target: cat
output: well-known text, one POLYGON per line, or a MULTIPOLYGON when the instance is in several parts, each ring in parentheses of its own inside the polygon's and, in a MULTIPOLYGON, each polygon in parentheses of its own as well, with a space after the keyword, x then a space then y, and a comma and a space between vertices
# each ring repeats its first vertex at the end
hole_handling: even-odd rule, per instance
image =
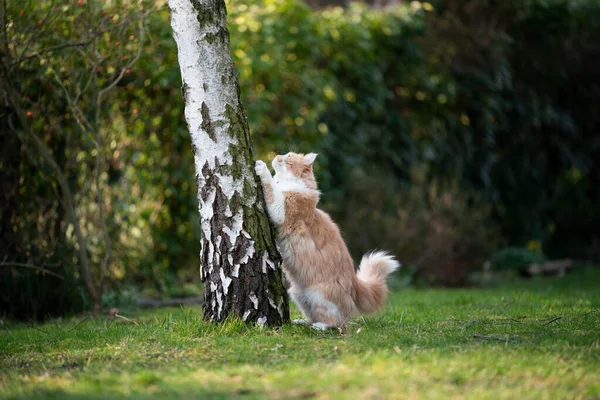
POLYGON ((261 181, 269 217, 276 229, 276 242, 283 259, 283 270, 289 282, 289 294, 305 319, 292 321, 297 324, 309 324, 315 329, 344 328, 350 319, 360 313, 366 314, 376 312, 382 308, 387 295, 386 277, 400 267, 399 263, 384 251, 372 252, 364 256, 356 273, 353 261, 337 226, 328 214, 317 208, 320 193, 314 176, 312 166, 318 154, 312 153, 304 155, 291 152, 285 155, 278 155, 273 159, 274 177, 263 161, 256 161, 255 171, 261 181))

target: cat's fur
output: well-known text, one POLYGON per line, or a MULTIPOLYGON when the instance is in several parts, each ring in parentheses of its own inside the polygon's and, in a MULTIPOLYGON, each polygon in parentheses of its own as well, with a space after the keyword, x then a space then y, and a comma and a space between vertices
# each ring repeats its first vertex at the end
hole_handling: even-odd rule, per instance
POLYGON ((317 155, 312 153, 306 155, 289 153, 275 157, 272 164, 276 174, 272 176, 266 164, 261 161, 256 161, 255 170, 261 180, 267 204, 268 213, 277 230, 277 244, 283 259, 283 267, 290 284, 289 293, 307 321, 297 319, 296 323, 312 323, 313 328, 344 327, 350 318, 359 313, 372 313, 380 310, 387 296, 386 276, 401 266, 395 259, 383 252, 374 252, 364 256, 356 272, 350 255, 337 226, 326 213, 316 208, 320 194, 313 174, 312 165, 317 155))

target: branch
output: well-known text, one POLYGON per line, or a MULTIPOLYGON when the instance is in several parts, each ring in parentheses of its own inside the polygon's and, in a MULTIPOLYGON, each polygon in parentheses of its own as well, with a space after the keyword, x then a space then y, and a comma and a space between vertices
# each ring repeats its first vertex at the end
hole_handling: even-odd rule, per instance
POLYGON ((545 326, 555 322, 561 319, 563 317, 555 317, 541 325, 544 326, 545 326))
POLYGON ((4 42, 1 50, 5 52, 4 56, 8 61, 10 56, 9 50, 8 39, 8 35, 7 28, 8 30, 7 17, 7 13, 6 0, 2 0, 2 6, 0 9, 1 14, 0 19, 0 23, 2 27, 2 31, 4 42))
POLYGON ((67 88, 62 81, 55 70, 51 67, 50 71, 54 76, 56 81, 59 85, 63 91, 70 108, 72 109, 74 118, 77 124, 82 131, 82 133, 89 131, 95 132, 96 130, 87 118, 80 108, 71 97, 67 88))
POLYGON ((8 262, 4 261, 0 263, 0 267, 20 267, 37 270, 47 274, 58 278, 62 280, 64 280, 63 276, 51 271, 46 269, 42 267, 36 266, 32 264, 27 263, 13 262, 8 262))
POLYGON ((80 47, 84 47, 92 43, 96 38, 96 36, 88 40, 80 42, 72 43, 65 43, 58 45, 52 46, 38 51, 30 55, 26 56, 14 61, 10 65, 11 67, 20 63, 31 59, 36 58, 44 54, 49 52, 66 48, 80 47))
POLYGON ((56 163, 52 154, 44 142, 33 132, 29 131, 29 135, 31 138, 35 147, 55 172, 57 180, 61 188, 65 207, 68 214, 72 222, 76 236, 80 253, 82 274, 90 295, 94 298, 98 297, 97 292, 90 274, 89 260, 87 254, 87 243, 82 231, 77 217, 72 194, 66 178, 56 163))
MULTIPOLYGON (((97 190, 97 198, 99 209, 100 220, 102 228, 104 240, 106 245, 106 252, 103 263, 101 272, 100 287, 103 286, 111 256, 111 243, 106 224, 104 212, 103 197, 103 192, 100 183, 100 172, 102 169, 102 139, 101 132, 98 126, 96 125, 96 144, 97 148, 96 171, 95 177, 97 190)), ((96 105, 96 117, 95 121, 97 125, 100 120, 102 97, 119 83, 128 70, 138 61, 142 54, 143 50, 145 33, 144 26, 144 22, 145 16, 141 16, 139 23, 139 33, 140 41, 138 51, 136 55, 126 66, 121 69, 120 73, 112 83, 98 93, 96 105)))
POLYGON ((112 83, 105 88, 100 91, 98 95, 96 107, 96 120, 99 120, 100 114, 100 107, 102 100, 102 96, 112 89, 121 81, 127 70, 131 68, 139 59, 143 51, 143 47, 145 35, 144 25, 145 14, 144 17, 141 17, 139 22, 140 36, 140 45, 138 51, 136 55, 126 66, 122 68, 119 74, 112 83))
POLYGON ((132 320, 117 313, 117 314, 113 315, 117 318, 119 318, 127 322, 134 323, 132 324, 139 325, 136 321, 132 320))
POLYGON ((472 337, 476 339, 487 340, 491 340, 507 342, 515 342, 515 340, 511 339, 507 336, 508 337, 503 337, 488 335, 482 335, 476 334, 472 337))
POLYGON ((2 325, 10 335, 10 336, 14 338, 14 336, 8 327, 3 321, 2 324, 2 325))
MULTIPOLYGON (((21 59, 28 50, 30 45, 34 41, 43 33, 43 29, 35 29, 26 41, 22 51, 18 59, 21 59)), ((48 20, 52 11, 54 8, 54 0, 51 0, 51 3, 50 3, 46 13, 41 19, 43 23, 48 24, 48 20)), ((60 13, 54 13, 58 15, 60 13)), ((16 54, 16 47, 15 52, 16 54)))
MULTIPOLYGON (((32 131, 18 100, 19 97, 12 86, 7 83, 11 80, 4 80, 4 86, 7 94, 7 98, 13 107, 18 118, 26 134, 31 140, 35 148, 55 173, 58 183, 62 190, 63 204, 75 231, 80 261, 81 274, 91 297, 96 300, 99 296, 91 278, 88 255, 87 254, 87 243, 82 231, 75 209, 73 197, 67 180, 60 168, 57 164, 50 150, 44 142, 32 131)), ((23 134, 14 128, 8 119, 12 129, 26 146, 28 145, 27 141, 23 134)), ((3 74, 6 75, 6 66, 2 64, 3 74)))
POLYGON ((89 318, 89 316, 87 316, 83 319, 72 328, 66 331, 67 333, 72 331, 74 330, 84 322, 88 320, 89 318))
MULTIPOLYGON (((78 92, 73 100, 73 104, 77 104, 81 95, 87 91, 91 85, 97 73, 97 67, 98 63, 93 63, 93 67, 84 87, 80 90, 78 92)), ((79 50, 80 54, 84 57, 88 57, 87 56, 84 51, 79 50)))
MULTIPOLYGON (((68 42, 42 49, 34 53, 27 56, 24 55, 31 43, 42 31, 38 29, 33 31, 33 35, 29 37, 23 51, 18 59, 7 65, 11 67, 20 63, 40 56, 46 53, 67 48, 79 48, 84 47, 94 42, 98 38, 107 32, 129 22, 130 18, 125 18, 117 25, 110 25, 104 29, 96 29, 103 21, 98 22, 98 25, 89 30, 92 35, 89 39, 78 42, 68 42)), ((46 15, 42 18, 45 24, 48 23, 47 19, 48 19, 53 8, 50 7, 46 15)), ((58 19, 59 13, 55 13, 58 19)), ((6 23, 2 26, 6 27, 6 23)), ((3 1, 4 4, 6 0, 3 1)))
POLYGON ((62 332, 64 332, 62 328, 54 319, 50 314, 47 314, 47 317, 49 317, 56 327, 62 332))
POLYGON ((140 299, 136 300, 136 305, 143 308, 148 308, 169 307, 185 305, 202 304, 204 300, 203 296, 198 297, 175 298, 163 300, 145 299, 140 299))
MULTIPOLYGON (((117 77, 105 88, 100 90, 96 99, 96 121, 90 121, 78 106, 79 94, 73 100, 66 86, 55 71, 51 70, 64 93, 67 101, 73 112, 76 121, 83 132, 90 132, 96 135, 96 145, 98 152, 96 163, 96 177, 95 181, 98 191, 97 199, 99 206, 100 220, 107 249, 103 264, 100 285, 96 288, 90 270, 90 261, 87 254, 87 241, 83 234, 80 222, 77 215, 75 199, 70 189, 67 179, 57 163, 50 149, 46 144, 32 129, 19 100, 19 93, 11 84, 9 77, 9 70, 12 66, 21 62, 35 58, 40 58, 45 54, 52 51, 68 48, 74 48, 79 51, 86 46, 92 44, 105 30, 90 31, 91 36, 80 42, 69 42, 46 48, 29 55, 25 55, 30 43, 37 35, 32 36, 25 46, 20 58, 11 63, 8 57, 3 57, 0 67, 0 71, 3 78, 0 83, 5 89, 8 101, 13 106, 14 112, 22 128, 18 129, 12 126, 11 117, 8 118, 10 127, 26 147, 33 147, 54 173, 56 179, 61 191, 60 200, 73 226, 79 253, 81 274, 87 289, 95 304, 99 304, 99 300, 108 265, 111 257, 111 245, 105 220, 102 191, 100 184, 100 175, 102 168, 102 139, 99 127, 100 115, 103 97, 121 81, 127 71, 141 56, 144 44, 144 21, 148 13, 138 13, 140 32, 140 47, 135 57, 122 69, 117 77)), ((93 71, 85 87, 87 90, 94 76, 96 71, 93 71)), ((2 11, 6 6, 6 0, 2 0, 2 11)), ((6 37, 6 24, 3 23, 4 31, 6 37)), ((0 19, 7 17, 3 14, 0 19)), ((108 30, 115 28, 111 26, 108 30)), ((54 273, 44 270, 50 274, 54 273)))

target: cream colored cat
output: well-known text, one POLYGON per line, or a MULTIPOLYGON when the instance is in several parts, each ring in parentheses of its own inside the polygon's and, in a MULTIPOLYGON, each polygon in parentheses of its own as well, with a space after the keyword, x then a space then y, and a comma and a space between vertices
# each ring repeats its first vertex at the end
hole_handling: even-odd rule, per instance
POLYGON ((344 327, 349 320, 358 313, 372 313, 381 309, 387 296, 386 276, 401 266, 394 258, 383 252, 376 252, 364 255, 357 273, 354 268, 354 264, 337 226, 326 213, 316 208, 320 193, 313 174, 312 165, 317 155, 312 153, 306 155, 289 153, 276 156, 272 163, 275 173, 273 178, 265 162, 256 161, 255 170, 261 180, 267 204, 268 214, 277 231, 277 244, 283 259, 283 268, 290 283, 289 294, 306 319, 293 321, 297 323, 312 323, 312 328, 325 330, 329 327, 344 327))

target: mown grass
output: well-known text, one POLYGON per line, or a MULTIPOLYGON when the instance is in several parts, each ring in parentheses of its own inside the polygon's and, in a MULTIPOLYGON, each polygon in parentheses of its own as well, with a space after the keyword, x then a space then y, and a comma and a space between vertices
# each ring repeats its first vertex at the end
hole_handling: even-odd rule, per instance
POLYGON ((217 326, 202 322, 199 308, 159 310, 126 315, 131 321, 109 317, 55 321, 37 327, 4 323, 0 333, 0 398, 76 399, 171 398, 336 398, 359 399, 375 398, 578 399, 600 399, 600 269, 587 268, 560 279, 548 278, 516 283, 505 283, 493 288, 454 290, 430 289, 426 290, 408 289, 394 292, 384 312, 373 317, 355 319, 345 334, 335 331, 317 332, 305 327, 291 326, 275 329, 252 327, 236 321, 217 326))

